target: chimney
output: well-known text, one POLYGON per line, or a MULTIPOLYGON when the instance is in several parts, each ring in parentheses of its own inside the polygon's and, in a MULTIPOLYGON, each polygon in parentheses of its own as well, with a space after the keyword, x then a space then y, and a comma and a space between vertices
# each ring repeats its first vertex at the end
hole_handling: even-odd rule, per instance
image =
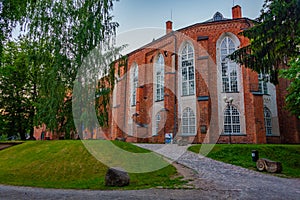
POLYGON ((232 18, 235 19, 242 18, 242 11, 240 6, 238 5, 237 5, 233 7, 232 10, 232 18))
POLYGON ((172 33, 172 21, 167 21, 166 24, 166 34, 170 33, 171 31, 172 33))

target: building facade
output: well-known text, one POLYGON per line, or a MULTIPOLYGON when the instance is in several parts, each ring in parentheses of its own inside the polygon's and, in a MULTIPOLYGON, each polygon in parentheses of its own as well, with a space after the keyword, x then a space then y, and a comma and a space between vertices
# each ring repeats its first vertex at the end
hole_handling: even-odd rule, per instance
POLYGON ((299 120, 284 111, 284 95, 288 83, 281 81, 277 87, 268 81, 268 74, 259 74, 230 60, 227 56, 237 49, 248 44, 249 40, 238 33, 253 26, 252 20, 242 17, 241 6, 234 6, 232 10, 232 19, 225 19, 219 11, 208 21, 189 26, 176 31, 172 30, 172 21, 166 22, 166 35, 128 54, 124 60, 116 62, 115 69, 117 80, 113 94, 110 131, 106 134, 108 139, 123 138, 130 142, 153 142, 163 143, 169 135, 176 141, 184 139, 194 143, 299 143, 299 120))
MULTIPOLYGON (((218 12, 208 21, 196 24, 174 31, 171 21, 166 22, 166 34, 160 38, 128 54, 114 63, 116 80, 109 108, 109 126, 104 129, 99 128, 92 131, 84 130, 82 139, 107 139, 111 140, 120 139, 133 142, 163 143, 171 137, 174 142, 184 140, 193 143, 300 143, 300 121, 284 109, 286 93, 289 82, 281 79, 276 86, 269 82, 268 74, 261 73, 259 74, 230 60, 228 56, 237 49, 249 44, 249 40, 238 33, 253 26, 253 21, 247 18, 242 17, 242 11, 240 6, 234 6, 232 10, 232 18, 228 19, 218 12)), ((45 127, 35 129, 35 137, 39 139, 42 131, 46 131, 45 127)), ((51 133, 47 133, 48 138, 54 138, 51 133)))

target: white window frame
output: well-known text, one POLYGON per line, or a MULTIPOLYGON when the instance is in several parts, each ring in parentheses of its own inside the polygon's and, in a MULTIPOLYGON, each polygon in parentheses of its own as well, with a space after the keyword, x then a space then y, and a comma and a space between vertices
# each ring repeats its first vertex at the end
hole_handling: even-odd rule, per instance
POLYGON ((131 80, 132 80, 131 83, 132 81, 131 99, 131 106, 136 106, 136 92, 138 85, 138 65, 136 64, 134 64, 133 69, 131 80))
POLYGON ((239 91, 238 84, 238 77, 237 64, 233 61, 226 57, 233 53, 236 49, 234 41, 230 37, 226 36, 222 41, 220 47, 220 60, 221 64, 222 82, 222 88, 223 92, 228 93, 236 93, 239 91))
POLYGON ((266 77, 266 75, 261 73, 259 75, 258 73, 259 87, 259 92, 262 94, 266 94, 267 96, 268 92, 268 87, 267 83, 269 81, 264 79, 264 77, 266 77))
POLYGON ((265 107, 264 108, 264 117, 265 131, 267 136, 273 135, 272 130, 272 114, 269 108, 265 107))
POLYGON ((194 111, 189 107, 188 107, 184 109, 182 113, 181 124, 181 135, 185 136, 192 135, 196 135, 196 117, 194 111))
POLYGON ((224 134, 241 134, 241 122, 240 113, 238 109, 234 106, 232 105, 228 105, 225 110, 224 113, 224 127, 223 125, 224 130, 224 134))
POLYGON ((182 96, 188 96, 195 95, 195 74, 194 55, 194 49, 192 45, 188 43, 186 43, 183 48, 181 52, 181 77, 181 88, 182 96))
POLYGON ((160 130, 161 115, 160 112, 158 112, 155 117, 155 126, 156 124, 155 129, 155 135, 159 135, 158 134, 160 130))
POLYGON ((155 90, 155 99, 156 101, 160 101, 164 100, 164 68, 165 64, 164 62, 164 58, 162 54, 159 54, 158 58, 155 63, 155 76, 156 82, 154 90, 155 90))

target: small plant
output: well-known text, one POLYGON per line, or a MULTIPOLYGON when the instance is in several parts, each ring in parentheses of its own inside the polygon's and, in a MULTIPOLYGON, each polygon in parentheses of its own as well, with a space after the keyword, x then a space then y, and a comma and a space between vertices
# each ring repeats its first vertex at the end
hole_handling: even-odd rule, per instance
POLYGON ((8 135, 6 134, 1 134, 0 137, 0 141, 7 141, 8 139, 8 135))

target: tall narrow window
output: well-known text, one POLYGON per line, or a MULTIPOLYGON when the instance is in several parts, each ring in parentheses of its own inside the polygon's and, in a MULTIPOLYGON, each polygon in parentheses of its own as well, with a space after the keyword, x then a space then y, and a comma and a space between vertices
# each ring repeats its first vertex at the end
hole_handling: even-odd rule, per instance
POLYGON ((163 58, 162 54, 159 54, 158 58, 155 64, 156 78, 156 86, 155 90, 156 97, 156 101, 160 101, 164 99, 164 56, 163 58))
POLYGON ((192 109, 191 108, 187 108, 183 111, 182 118, 182 135, 195 135, 196 133, 196 124, 195 115, 192 109))
POLYGON ((266 135, 272 135, 272 118, 271 111, 266 107, 264 107, 264 119, 265 125, 266 135))
POLYGON ((227 106, 227 107, 224 113, 224 133, 227 134, 235 134, 240 133, 240 116, 239 112, 235 107, 231 105, 232 106, 227 106))
POLYGON ((223 92, 238 92, 237 70, 237 66, 235 62, 226 57, 235 51, 235 46, 233 41, 229 37, 225 37, 222 42, 221 45, 221 58, 222 74, 222 78, 223 92))
POLYGON ((158 114, 155 116, 155 122, 156 128, 155 135, 159 135, 158 134, 160 130, 160 125, 161 117, 160 113, 156 113, 158 114))
POLYGON ((258 77, 259 81, 259 92, 263 94, 268 94, 268 89, 267 85, 268 79, 266 75, 261 73, 260 73, 258 77))
POLYGON ((131 89, 132 87, 131 95, 132 93, 131 98, 131 105, 134 106, 136 105, 136 92, 138 85, 138 65, 135 64, 133 67, 134 67, 133 70, 132 77, 131 81, 132 79, 132 86, 131 89))
POLYGON ((193 48, 190 44, 186 44, 183 49, 181 53, 181 65, 182 85, 182 94, 183 96, 194 95, 195 93, 195 79, 194 60, 194 52, 193 48))

